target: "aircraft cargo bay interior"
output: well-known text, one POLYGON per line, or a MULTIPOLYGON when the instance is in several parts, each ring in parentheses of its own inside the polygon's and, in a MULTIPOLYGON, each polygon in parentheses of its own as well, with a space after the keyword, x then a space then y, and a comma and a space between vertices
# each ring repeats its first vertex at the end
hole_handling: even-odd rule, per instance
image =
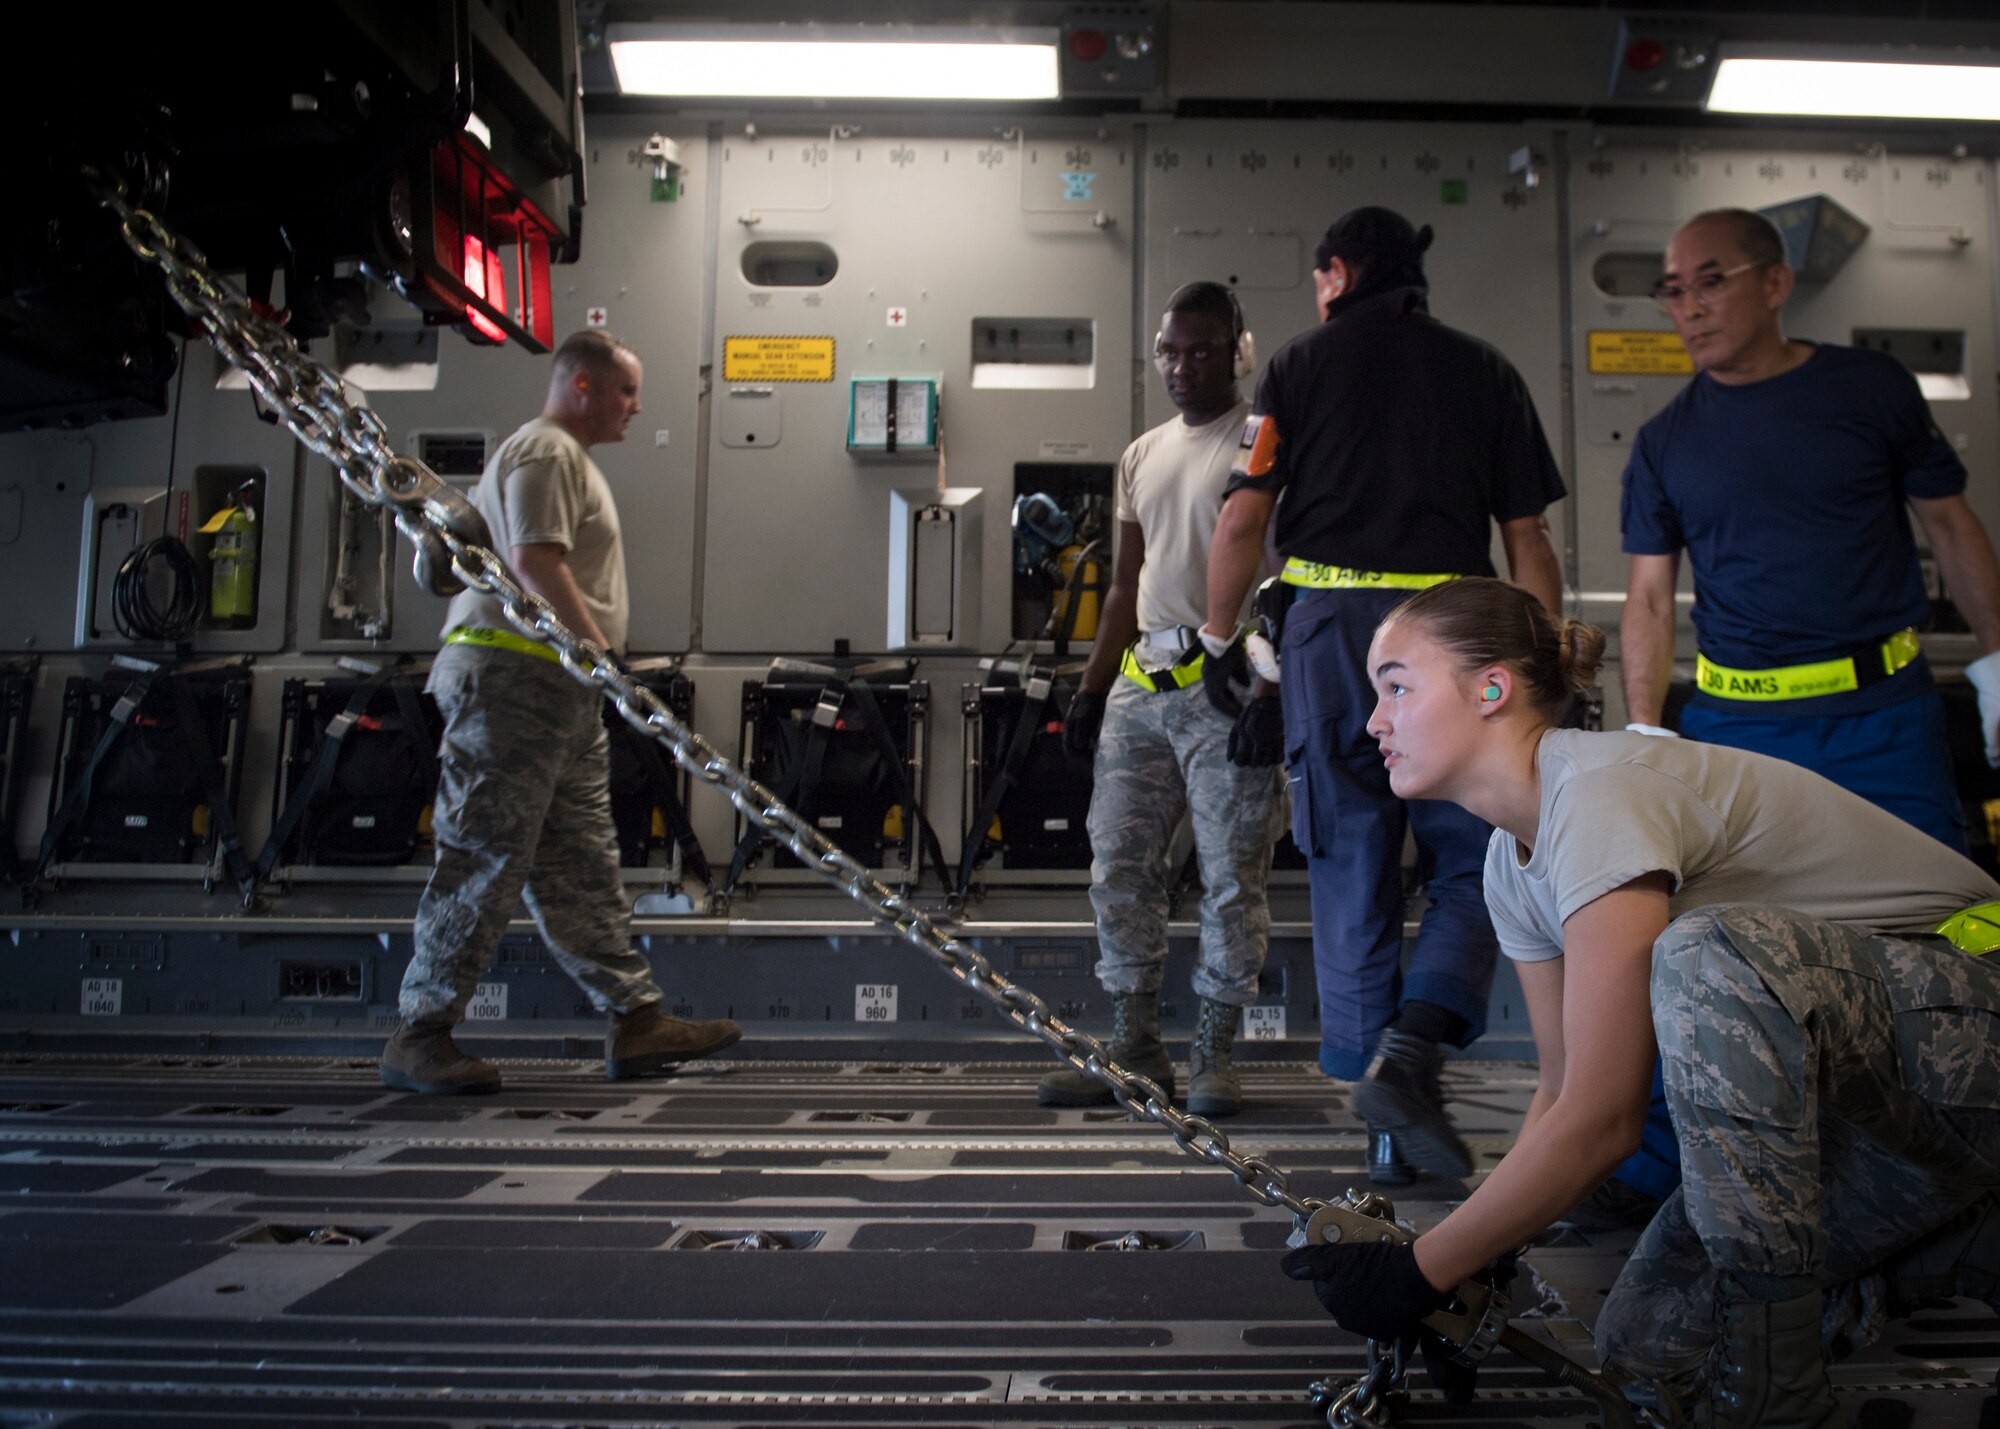
POLYGON ((11 19, 23 76, 0 100, 23 156, 0 226, 0 1265, 0 1426, 778 1426, 1941 1426, 2000 1420, 2000 22, 1973 0, 1741 6, 1234 0, 315 0, 285 13, 231 4, 11 19))

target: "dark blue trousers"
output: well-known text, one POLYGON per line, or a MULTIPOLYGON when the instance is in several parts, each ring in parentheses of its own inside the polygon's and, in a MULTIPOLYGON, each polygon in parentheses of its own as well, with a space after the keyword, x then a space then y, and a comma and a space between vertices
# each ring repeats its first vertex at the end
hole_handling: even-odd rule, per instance
POLYGON ((1811 770, 1934 837, 1961 854, 1969 854, 1965 824, 1947 744, 1943 703, 1934 688, 1914 697, 1865 713, 1829 717, 1763 715, 1691 702, 1682 715, 1681 730, 1684 737, 1772 756, 1811 770))
MULTIPOLYGON (((1943 705, 1934 689, 1870 712, 1841 716, 1764 715, 1692 702, 1681 716, 1681 736, 1779 758, 1811 770, 1934 837, 1963 855, 1970 851, 1947 745, 1943 705)), ((1680 1184, 1679 1150, 1667 1109, 1658 1068, 1641 1149, 1613 1173, 1620 1180, 1663 1199, 1680 1184)))
POLYGON ((1377 622, 1408 593, 1342 590, 1302 592, 1288 614, 1281 650, 1281 689, 1295 841, 1308 857, 1315 961, 1321 1012, 1321 1066, 1329 1076, 1357 1080, 1370 1062, 1378 1034, 1405 1000, 1423 1000, 1455 1012, 1468 1024, 1467 1043, 1483 1032, 1498 946, 1483 899, 1483 868, 1491 827, 1449 802, 1400 800, 1392 793, 1377 745, 1365 730, 1376 699, 1366 675, 1365 656, 1377 622), (1420 873, 1430 900, 1406 970, 1402 964, 1402 931, 1405 909, 1402 862, 1406 831, 1415 832, 1420 873))

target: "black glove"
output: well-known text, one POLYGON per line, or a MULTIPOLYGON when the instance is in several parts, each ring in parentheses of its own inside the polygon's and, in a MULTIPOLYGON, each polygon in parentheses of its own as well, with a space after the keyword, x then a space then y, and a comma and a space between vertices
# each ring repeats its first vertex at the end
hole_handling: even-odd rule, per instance
MULTIPOLYGON (((1434 1332, 1421 1335, 1419 1346, 1427 1374, 1447 1403, 1459 1406, 1473 1401, 1479 1364, 1464 1364, 1455 1359, 1458 1348, 1434 1332)), ((1498 1258, 1483 1271, 1472 1277, 1505 1293, 1518 1273, 1518 1252, 1510 1252, 1498 1258)))
POLYGON ((1422 1318, 1448 1305, 1453 1297, 1432 1287, 1419 1270, 1412 1244, 1383 1241, 1308 1246, 1288 1251, 1280 1263, 1285 1274, 1296 1280, 1310 1280, 1321 1304, 1342 1328, 1370 1339, 1388 1341, 1416 1333, 1422 1318))
POLYGON ((1063 719, 1063 745, 1070 754, 1080 759, 1092 758, 1097 744, 1106 706, 1106 695, 1080 689, 1070 702, 1063 719))
POLYGON ((1284 725, 1280 698, 1276 695, 1263 695, 1250 700, 1230 733, 1227 747, 1228 757, 1233 764, 1250 768, 1270 767, 1281 763, 1284 750, 1284 725))
POLYGON ((1253 676, 1243 644, 1236 640, 1219 656, 1212 653, 1205 654, 1202 670, 1203 690, 1216 710, 1233 719, 1242 714, 1244 697, 1251 685, 1253 676))

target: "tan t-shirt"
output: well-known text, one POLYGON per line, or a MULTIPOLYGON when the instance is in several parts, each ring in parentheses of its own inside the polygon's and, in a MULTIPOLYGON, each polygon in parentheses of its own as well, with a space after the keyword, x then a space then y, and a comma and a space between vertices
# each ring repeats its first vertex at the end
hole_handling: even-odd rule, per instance
POLYGON ((1485 894, 1502 950, 1518 961, 1539 961, 1562 955, 1562 923, 1580 908, 1641 875, 1663 871, 1674 880, 1668 908, 1673 917, 1709 904, 1769 904, 1888 935, 1928 935, 1950 913, 2000 896, 2000 887, 1972 862, 1905 822, 1800 766, 1761 755, 1687 740, 1633 734, 1551 729, 1540 741, 1537 758, 1541 782, 1539 835, 1531 857, 1523 864, 1518 841, 1501 829, 1492 835, 1485 870, 1485 894))
POLYGON ((1143 532, 1145 555, 1137 592, 1137 615, 1141 632, 1161 631, 1177 626, 1200 627, 1207 617, 1207 556, 1250 403, 1240 402, 1223 415, 1196 428, 1177 417, 1142 434, 1127 447, 1119 466, 1115 512, 1117 520, 1137 522, 1143 532))
MULTIPOLYGON (((515 546, 545 543, 559 545, 586 607, 614 650, 624 650, 629 627, 630 605, 618 515, 611 488, 585 447, 559 425, 538 417, 517 430, 496 449, 470 495, 490 526, 496 551, 506 560, 515 546)), ((452 599, 444 630, 463 625, 514 631, 499 600, 470 589, 452 599)))

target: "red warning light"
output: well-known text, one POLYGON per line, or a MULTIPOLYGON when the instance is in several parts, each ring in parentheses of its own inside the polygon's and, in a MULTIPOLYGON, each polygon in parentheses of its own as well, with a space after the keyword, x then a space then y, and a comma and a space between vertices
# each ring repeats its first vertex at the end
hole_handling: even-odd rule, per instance
POLYGON ((1657 68, 1665 61, 1666 53, 1664 44, 1658 39, 1647 38, 1634 41, 1627 49, 1625 57, 1626 68, 1643 73, 1657 68))
POLYGON ((527 198, 519 193, 478 143, 461 132, 440 144, 432 156, 429 201, 420 206, 412 257, 420 284, 414 301, 441 320, 466 324, 477 339, 499 343, 514 339, 536 352, 550 351, 554 339, 550 275, 552 248, 563 235, 527 198))
POLYGON ((1107 40, 1102 32, 1093 28, 1081 28, 1071 32, 1068 39, 1068 47, 1072 56, 1082 63, 1094 63, 1103 56, 1107 48, 1107 40))
MULTIPOLYGON (((467 234, 464 238, 464 262, 463 281, 475 296, 491 300, 495 298, 504 301, 506 283, 498 254, 486 250, 477 237, 467 234)), ((468 307, 465 316, 479 333, 497 343, 504 343, 508 335, 495 322, 476 308, 468 307)))

